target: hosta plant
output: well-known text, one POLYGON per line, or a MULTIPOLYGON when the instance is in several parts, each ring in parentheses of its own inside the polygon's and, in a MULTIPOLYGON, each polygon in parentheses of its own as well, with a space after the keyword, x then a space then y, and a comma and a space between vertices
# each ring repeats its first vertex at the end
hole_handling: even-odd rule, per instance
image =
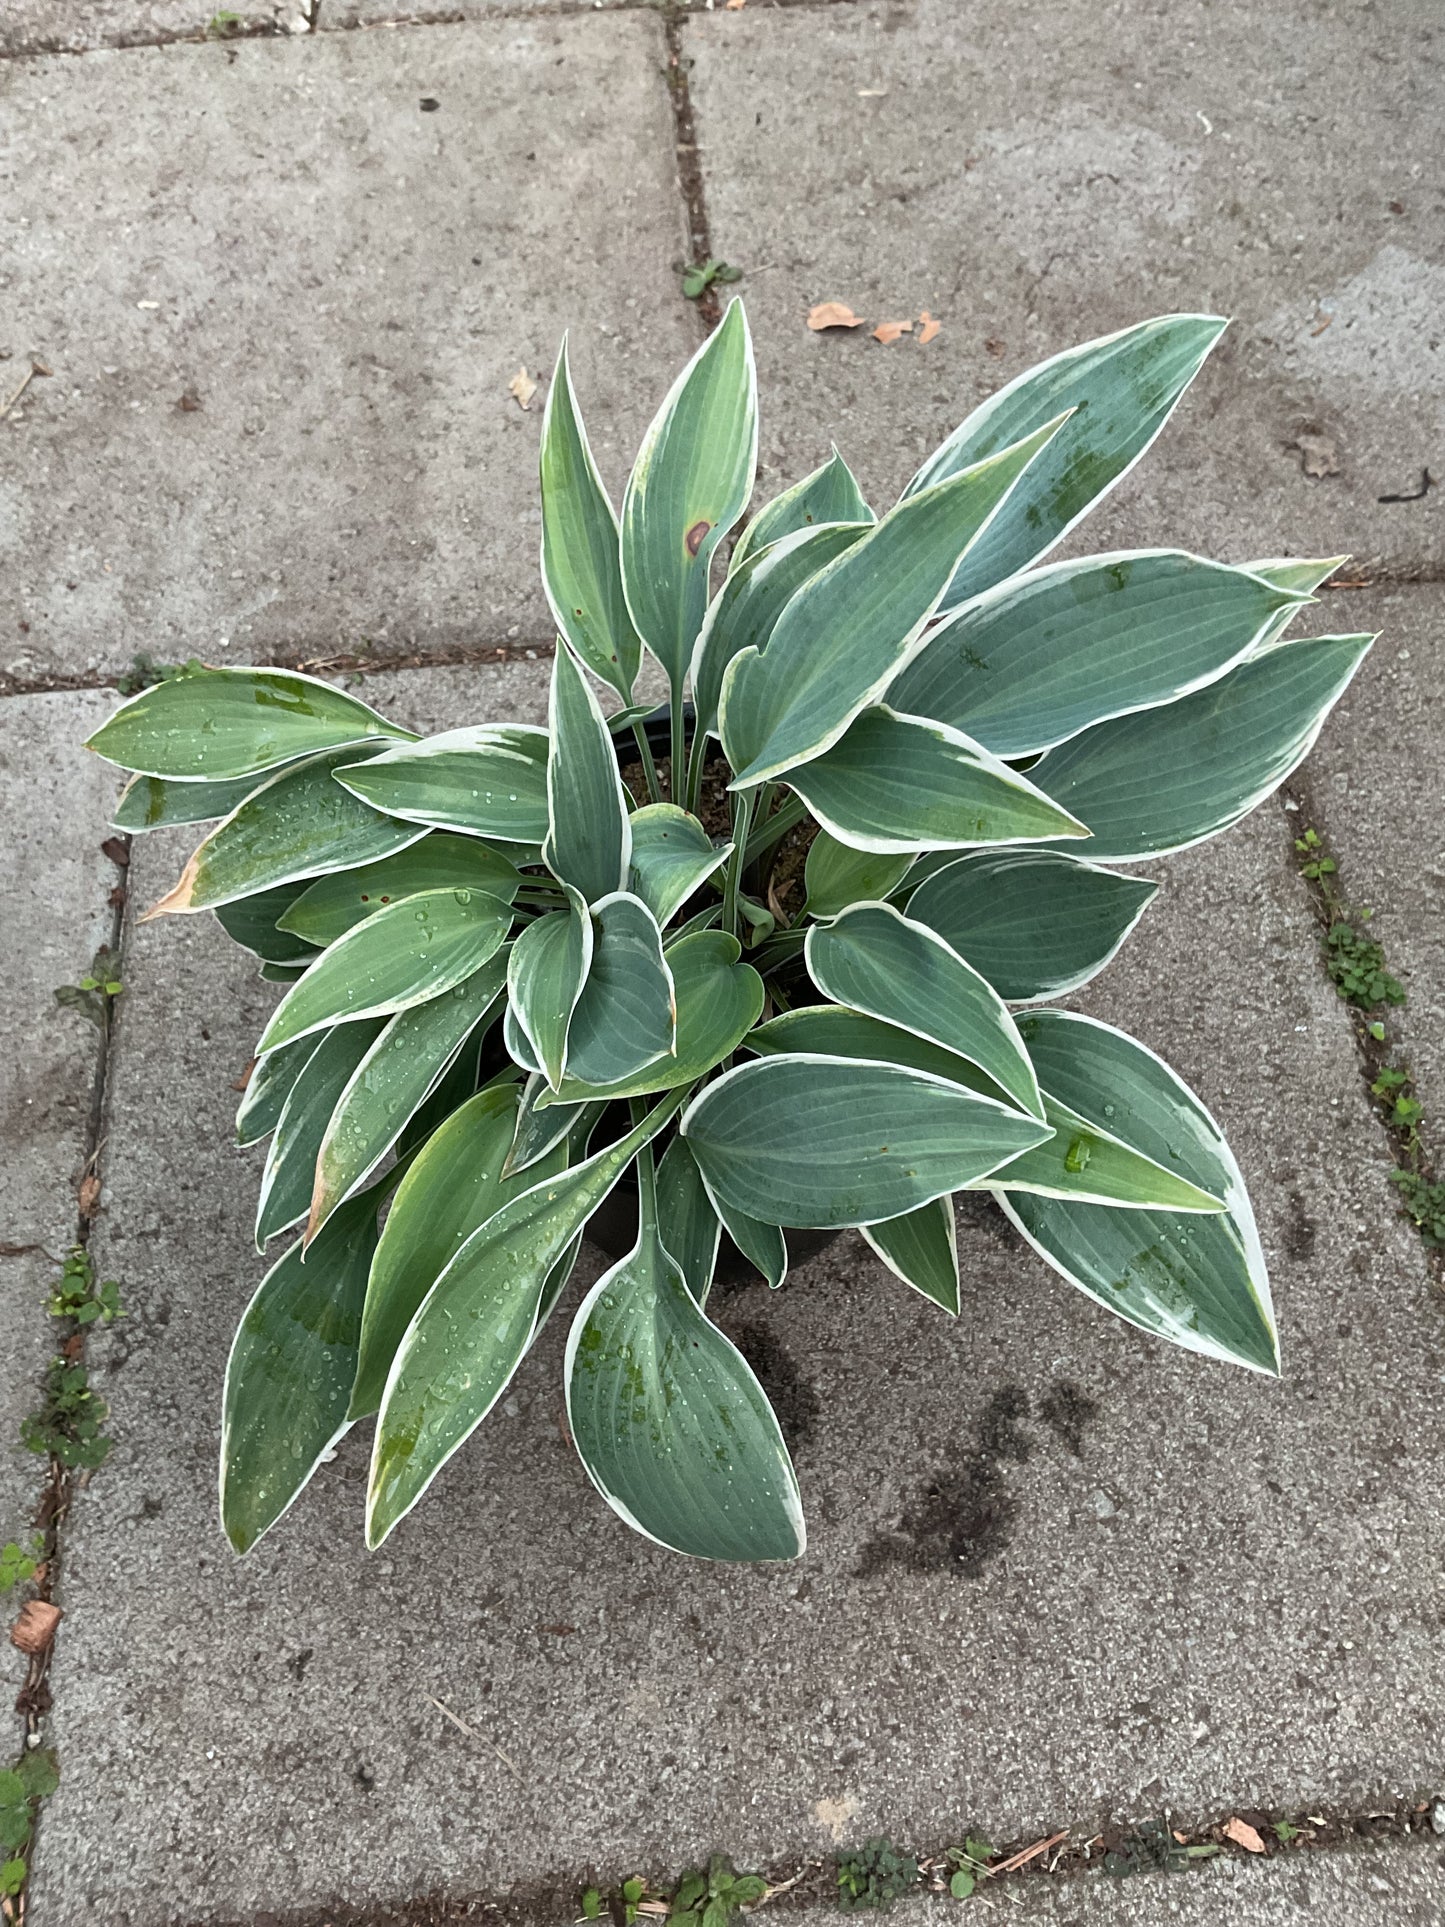
POLYGON ((542 574, 558 632, 547 726, 469 722, 422 740, 329 683, 273 668, 192 669, 127 701, 91 745, 132 772, 116 821, 130 831, 218 819, 153 914, 210 910, 286 989, 265 1028, 237 1122, 242 1145, 266 1140, 257 1244, 301 1227, 244 1312, 223 1395, 222 1510, 228 1536, 243 1551, 281 1515, 343 1430, 375 1417, 366 1536, 381 1542, 498 1401, 566 1291, 588 1223, 614 1192, 635 1199, 636 1237, 573 1311, 564 1364, 570 1430, 589 1477, 627 1523, 669 1548, 723 1560, 791 1558, 805 1545, 798 1484, 767 1396, 708 1308, 721 1239, 778 1286, 790 1262, 785 1228, 858 1229, 887 1269, 952 1315, 960 1306, 952 1195, 984 1191, 1063 1278, 1146 1333, 1269 1373, 1278 1365, 1262 1252, 1238 1167, 1208 1110, 1156 1053, 1111 1026, 1057 1007, 1110 960, 1157 889, 1136 867, 1226 830, 1300 762, 1370 639, 1289 633, 1331 561, 1214 562, 1171 548, 1044 561, 1156 437, 1223 328, 1212 316, 1168 315, 1065 353, 1019 377, 968 416, 881 514, 837 455, 746 519, 758 449, 754 367, 743 307, 736 302, 662 402, 615 512, 590 452, 563 350, 549 394, 541 448, 542 574), (659 724, 637 690, 645 656, 670 692, 659 724))

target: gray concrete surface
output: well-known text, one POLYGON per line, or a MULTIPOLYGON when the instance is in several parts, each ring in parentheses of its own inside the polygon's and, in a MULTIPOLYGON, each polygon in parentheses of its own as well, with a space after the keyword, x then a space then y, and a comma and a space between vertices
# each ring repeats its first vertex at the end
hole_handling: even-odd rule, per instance
POLYGON ((535 466, 543 396, 524 414, 507 389, 518 367, 549 372, 565 328, 598 460, 617 493, 652 409, 697 339, 696 320, 675 297, 682 236, 659 17, 647 10, 614 17, 504 18, 492 24, 152 48, 0 63, 0 194, 12 238, 2 276, 10 370, 34 354, 49 366, 3 425, 10 459, 0 490, 0 569, 14 589, 0 632, 0 669, 22 678, 117 670, 142 650, 162 659, 321 658, 338 651, 405 652, 552 639, 538 582, 535 466))
MULTIPOLYGON (((189 918, 133 931, 113 1081, 100 1257, 124 1281, 133 1316, 95 1346, 117 1445, 110 1466, 75 1506, 66 1579, 66 1675, 53 1723, 68 1769, 49 1811, 34 1900, 47 1927, 98 1917, 128 1927, 322 1904, 339 1892, 495 1891, 545 1875, 669 1868, 717 1843, 763 1864, 879 1830, 939 1842, 970 1822, 1002 1834, 1107 1812, 1364 1802, 1445 1778, 1437 1648, 1440 1545, 1420 1483, 1445 1446, 1439 1391, 1445 1340, 1417 1246, 1395 1218, 1341 1012, 1313 964, 1308 906, 1283 861, 1284 815, 1273 809, 1223 844, 1183 858, 1093 1006, 1163 1047, 1225 1121, 1251 1182, 1274 1271, 1287 1370, 1277 1385, 1152 1346, 1068 1292, 982 1212, 962 1222, 966 1314, 951 1326, 845 1239, 777 1294, 739 1293, 722 1310, 805 1424, 797 1453, 813 1538, 806 1560, 785 1570, 735 1571, 685 1566, 625 1532, 596 1500, 559 1432, 561 1319, 498 1414, 379 1556, 360 1546, 365 1439, 358 1435, 251 1560, 233 1561, 214 1521, 218 1394, 232 1327, 261 1269, 248 1246, 257 1170, 228 1146, 232 1089, 270 996, 213 926, 189 918), (452 1728, 428 1696, 444 1701, 479 1737, 452 1728)), ((543 668, 504 681, 456 670, 369 680, 371 697, 421 725, 479 712, 539 713, 543 668)), ((135 900, 160 893, 181 857, 152 839, 137 848, 135 900)))
POLYGON ((227 0, 223 7, 210 0, 8 0, 0 19, 0 55, 16 56, 49 53, 73 53, 107 47, 142 45, 181 39, 222 37, 238 31, 291 33, 308 31, 308 0, 227 0))
POLYGON ((1390 1033, 1403 1045, 1433 1118, 1436 1155, 1445 1148, 1438 1140, 1445 1113, 1445 818, 1445 703, 1440 672, 1445 593, 1434 584, 1342 596, 1352 626, 1380 630, 1368 673, 1344 700, 1323 735, 1311 788, 1351 897, 1374 912, 1370 925, 1409 996, 1405 1007, 1385 1014, 1390 1033))
MULTIPOLYGON (((43 1303, 76 1228, 76 1188, 81 1176, 98 1049, 98 1031, 82 1017, 55 1005, 54 988, 82 977, 113 922, 107 899, 118 873, 100 850, 109 782, 78 741, 111 707, 105 694, 41 696, 0 703, 0 819, 7 825, 7 861, 0 875, 0 913, 6 989, 0 1008, 0 1358, 0 1541, 26 1538, 42 1484, 44 1464, 18 1444, 21 1421, 35 1407, 37 1384, 55 1344, 43 1303)), ((19 1657, 6 1640, 0 1643, 0 1688, 24 1674, 19 1657)))
POLYGON ((715 253, 743 266, 762 380, 764 476, 771 491, 824 459, 834 439, 882 505, 978 399, 1046 355, 1158 312, 1209 308, 1236 321, 1163 439, 1082 532, 1081 548, 1177 543, 1240 560, 1277 551, 1383 558, 1397 571, 1433 570, 1445 554, 1445 492, 1411 505, 1380 505, 1376 496, 1417 488, 1424 465, 1441 462, 1445 369, 1439 314, 1445 287, 1445 202, 1432 148, 1445 100, 1438 11, 1421 0, 1393 6, 1262 0, 1222 11, 1199 0, 1121 0, 1110 6, 981 8, 947 0, 884 0, 827 12, 717 9, 684 28, 715 253), (867 337, 875 321, 916 317, 926 307, 944 324, 927 347, 908 337, 885 349, 867 337), (854 334, 810 335, 805 313, 823 299, 847 302, 869 325, 854 334), (1301 433, 1328 443, 1339 472, 1315 479, 1302 473, 1301 433))

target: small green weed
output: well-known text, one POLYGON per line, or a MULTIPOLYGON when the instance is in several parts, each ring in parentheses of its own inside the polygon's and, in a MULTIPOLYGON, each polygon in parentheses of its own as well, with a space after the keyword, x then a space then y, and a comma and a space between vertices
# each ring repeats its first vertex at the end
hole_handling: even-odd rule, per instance
POLYGON ((64 1262, 61 1276, 48 1302, 47 1309, 52 1317, 73 1319, 77 1325, 84 1327, 97 1321, 107 1325, 124 1314, 120 1301, 118 1281, 112 1280, 96 1281, 89 1253, 81 1246, 71 1248, 64 1262))
POLYGON ((839 1856, 836 1869, 840 1908, 846 1911, 889 1909, 898 1898, 915 1888, 919 1879, 918 1862, 914 1856, 899 1849, 884 1836, 868 1839, 860 1849, 839 1856))
POLYGON ((1283 1845, 1288 1845, 1301 1836, 1303 1829, 1285 1819, 1281 1819, 1272 1823, 1272 1830, 1277 1840, 1283 1845))
POLYGON ((1421 1173, 1397 1167, 1390 1175, 1390 1180, 1400 1190, 1403 1209, 1412 1221, 1424 1242, 1434 1248, 1445 1248, 1445 1182, 1427 1180, 1421 1173))
POLYGON ((699 300, 716 284, 730 284, 742 279, 742 270, 724 261, 709 258, 706 262, 696 263, 682 270, 682 291, 685 297, 691 300, 699 300))
MULTIPOLYGON (((21 1422, 21 1442, 34 1453, 55 1458, 67 1470, 98 1468, 107 1455, 111 1444, 103 1431, 108 1406, 90 1387, 86 1367, 72 1358, 69 1345, 50 1361, 46 1374, 41 1407, 21 1422)), ((50 1316, 70 1322, 78 1333, 94 1323, 109 1324, 124 1313, 116 1280, 96 1281, 90 1255, 79 1245, 68 1254, 47 1306, 50 1316)))
POLYGON ((240 32, 244 24, 242 16, 231 10, 221 10, 214 14, 207 24, 205 32, 207 38, 220 39, 233 37, 240 32))
POLYGON ((1363 1010, 1374 1010, 1384 1005, 1399 1006, 1407 1000, 1404 988, 1386 968, 1383 946, 1361 933, 1352 923, 1340 918, 1331 925, 1326 935, 1326 961, 1328 973, 1340 997, 1363 1010))
POLYGON ((724 1855, 715 1854, 710 1857, 705 1873, 695 1869, 684 1872, 672 1897, 670 1917, 674 1927, 729 1927, 742 1908, 763 1898, 769 1885, 761 1875, 737 1873, 731 1860, 724 1855))
MULTIPOLYGON (((182 664, 160 663, 144 651, 133 656, 130 668, 117 678, 116 687, 121 696, 134 695, 145 689, 175 679, 204 666, 195 657, 182 664)), ((240 16, 233 13, 217 13, 206 29, 208 37, 224 37, 239 30, 243 24, 240 16), (219 22, 233 23, 222 32, 213 32, 219 22)))
POLYGON ((1106 1854, 1103 1864, 1105 1873, 1121 1878, 1148 1871, 1176 1872, 1186 1870, 1195 1863, 1219 1853, 1219 1845, 1212 1843, 1189 1845, 1178 1842, 1164 1820, 1145 1822, 1121 1840, 1118 1847, 1106 1854))
POLYGON ((43 1533, 36 1531, 26 1547, 13 1540, 0 1547, 0 1595, 8 1594, 18 1585, 26 1583, 35 1576, 44 1553, 45 1539, 43 1533))
POLYGON ((0 1867, 0 1895, 12 1898, 23 1890, 28 1870, 26 1855, 33 1829, 35 1804, 54 1792, 60 1781, 54 1754, 47 1749, 26 1752, 14 1768, 0 1770, 0 1849, 7 1855, 0 1867))
POLYGON ((108 946, 102 945, 96 952, 89 969, 76 983, 57 986, 53 992, 55 1002, 63 1008, 72 1009, 103 1030, 108 1026, 111 1000, 123 993, 124 985, 113 969, 114 956, 108 946))
POLYGON ((949 1880, 949 1891, 955 1899, 966 1899, 974 1893, 980 1881, 986 1874, 995 1850, 986 1837, 970 1834, 961 1847, 952 1847, 947 1850, 947 1858, 952 1870, 949 1880))
POLYGON ((1423 1105, 1410 1094, 1412 1080, 1408 1072, 1392 1066, 1381 1067, 1371 1085, 1371 1092, 1381 1104, 1387 1123, 1403 1139, 1407 1152, 1412 1154, 1419 1149, 1418 1126, 1424 1115, 1423 1105))

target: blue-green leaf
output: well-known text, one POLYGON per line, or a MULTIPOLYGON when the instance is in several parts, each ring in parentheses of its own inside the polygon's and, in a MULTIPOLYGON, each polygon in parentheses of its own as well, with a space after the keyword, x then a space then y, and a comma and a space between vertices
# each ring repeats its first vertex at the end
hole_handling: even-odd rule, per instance
POLYGON ((362 921, 402 897, 449 886, 481 890, 510 904, 521 881, 513 861, 473 837, 437 833, 424 836, 394 856, 317 879, 300 890, 277 920, 278 927, 317 945, 327 945, 362 921))
POLYGON ((673 803, 654 803, 635 811, 630 820, 632 842, 628 889, 645 903, 660 926, 665 926, 675 913, 726 860, 733 846, 729 841, 716 848, 699 819, 673 803))
MULTIPOLYGON (((565 909, 540 917, 520 931, 511 949, 508 980, 509 1005, 508 1020, 517 1023, 537 1062, 523 1067, 542 1069, 554 1090, 560 1083, 566 1063, 570 1025, 592 961, 594 936, 592 921, 579 899, 565 909)), ((517 1057, 509 1038, 508 1051, 517 1057)))
POLYGON ((546 778, 549 740, 546 729, 515 724, 492 724, 452 730, 429 738, 408 749, 375 757, 365 764, 337 770, 337 781, 392 819, 527 845, 540 844, 548 829, 546 778))
POLYGON ((852 472, 835 447, 827 462, 767 503, 750 521, 735 546, 730 561, 730 574, 734 574, 764 547, 798 531, 828 524, 872 525, 877 518, 864 499, 852 472))
POLYGON ((673 1051, 677 1034, 673 977, 663 955, 661 934, 651 912, 639 899, 622 891, 598 900, 592 908, 593 940, 592 960, 573 1014, 567 1041, 566 1072, 581 1083, 603 1086, 630 1080, 673 1051))
POLYGON ((549 707, 551 742, 547 765, 549 827, 543 849, 544 861, 552 874, 591 904, 624 888, 632 849, 627 796, 623 786, 616 752, 595 694, 567 647, 555 651, 549 707))
POLYGON ((890 1271, 955 1317, 959 1311, 959 1272, 953 1200, 947 1194, 901 1216, 870 1226, 861 1227, 863 1236, 890 1271))
POLYGON ((324 1132, 340 1095, 382 1027, 379 1019, 337 1025, 322 1037, 298 1074, 286 1098, 268 1148, 257 1205, 256 1248, 263 1251, 270 1238, 306 1217, 312 1196, 316 1159, 324 1132))

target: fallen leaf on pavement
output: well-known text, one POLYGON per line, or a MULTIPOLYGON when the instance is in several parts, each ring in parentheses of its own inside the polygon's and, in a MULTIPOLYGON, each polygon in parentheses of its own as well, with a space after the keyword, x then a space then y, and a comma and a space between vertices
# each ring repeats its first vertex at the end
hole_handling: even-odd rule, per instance
POLYGON ((746 5, 748 0, 725 0, 725 10, 730 11, 741 11, 746 5))
POLYGON ((928 310, 923 310, 920 319, 921 325, 919 331, 918 338, 920 345, 925 345, 934 339, 940 331, 941 323, 931 315, 928 310))
POLYGON ((1223 1830, 1225 1836, 1251 1853, 1263 1854, 1265 1849, 1263 1841, 1257 1830, 1235 1815, 1225 1826, 1223 1830))
POLYGON ((845 304, 838 302, 823 302, 809 309, 807 324, 810 330, 817 332, 833 328, 851 329, 862 325, 862 320, 845 304))
POLYGON ((893 321, 880 323, 872 332, 873 338, 883 345, 891 345, 906 334, 913 334, 914 324, 912 319, 905 321, 893 321))
POLYGON ((537 384, 529 375, 524 364, 518 370, 508 385, 508 392, 525 412, 529 410, 530 404, 537 391, 537 384))
POLYGON ((47 1601, 32 1600, 23 1607, 11 1630, 11 1643, 20 1650, 31 1656, 42 1654, 50 1646, 57 1626, 63 1615, 60 1609, 47 1601))
POLYGON ((101 1181, 97 1175, 93 1173, 84 1178, 79 1186, 78 1197, 78 1208, 81 1216, 87 1219, 94 1218, 99 1205, 101 1192, 101 1181))

